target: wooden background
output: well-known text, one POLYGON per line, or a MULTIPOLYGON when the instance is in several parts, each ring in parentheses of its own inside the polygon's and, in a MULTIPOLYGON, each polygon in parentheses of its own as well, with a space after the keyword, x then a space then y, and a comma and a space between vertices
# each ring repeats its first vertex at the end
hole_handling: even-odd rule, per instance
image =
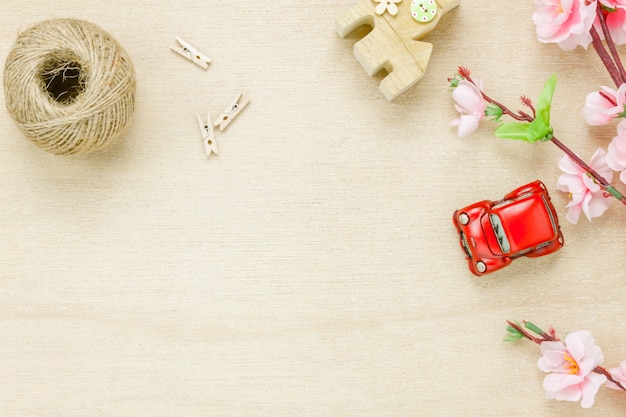
MULTIPOLYGON (((471 137, 459 140, 449 122, 456 116, 446 82, 459 64, 470 67, 490 95, 516 108, 520 94, 536 97, 550 74, 559 74, 552 119, 558 137, 588 160, 598 146, 607 147, 616 126, 588 128, 579 114, 587 93, 611 82, 592 49, 567 52, 535 40, 531 1, 463 0, 426 39, 435 45, 427 74, 414 88, 390 104, 377 89, 381 75, 369 78, 351 52, 362 31, 341 40, 334 30, 334 18, 354 4, 353 0, 324 1, 77 1, 5 0, 0 7, 0 59, 4 61, 19 31, 49 17, 76 17, 98 23, 123 45, 134 61, 138 82, 136 116, 126 137, 105 151, 82 157, 58 157, 43 152, 26 140, 3 109, 0 119, 0 417, 157 416, 275 416, 590 416, 577 404, 545 400, 537 346, 529 342, 503 343, 506 319, 527 320, 562 332, 589 329, 603 350, 607 368, 626 358, 624 229, 626 210, 615 202, 602 218, 573 225, 564 220, 568 195, 556 190, 560 151, 549 143, 532 145, 495 139, 492 124, 486 123, 471 137), (450 217, 455 209, 482 199, 495 199, 536 178, 547 184, 560 217, 567 245, 558 253, 541 259, 521 259, 498 273, 478 279, 469 273, 450 217), (253 101, 219 138, 220 155, 206 159, 195 114, 219 113, 240 90, 253 101), (178 34, 214 59, 206 72, 168 50, 178 34)), ((602 388, 591 413, 607 417, 623 415, 626 394, 602 388)))

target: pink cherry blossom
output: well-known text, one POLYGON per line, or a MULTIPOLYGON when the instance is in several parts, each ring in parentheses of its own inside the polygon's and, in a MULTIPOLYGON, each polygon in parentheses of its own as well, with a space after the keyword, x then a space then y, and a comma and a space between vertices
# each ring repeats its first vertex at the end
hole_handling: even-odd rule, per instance
MULTIPOLYGON (((582 211, 590 222, 592 218, 601 216, 608 208, 612 199, 593 179, 588 176, 586 172, 573 161, 569 156, 564 155, 559 162, 560 169, 564 172, 558 179, 557 188, 562 191, 570 193, 572 199, 567 206, 568 210, 566 217, 569 222, 576 224, 582 211)), ((589 166, 610 183, 613 177, 613 172, 606 162, 606 152, 600 148, 592 156, 589 166)))
POLYGON ((603 360, 601 349, 596 345, 590 332, 584 330, 568 333, 565 339, 565 343, 558 341, 552 341, 542 342, 540 346, 542 355, 537 364, 542 371, 551 373, 544 378, 543 386, 546 391, 547 398, 568 401, 581 401, 582 408, 588 408, 593 405, 595 396, 600 386, 608 380, 605 375, 594 372, 595 368, 600 365, 603 360))
POLYGON ((586 48, 591 41, 590 30, 596 17, 596 1, 590 1, 588 5, 586 0, 535 0, 535 4, 536 8, 533 14, 533 21, 536 25, 536 31, 539 41, 545 43, 557 43, 563 50, 570 50, 575 48, 580 45, 586 48))
POLYGON ((607 123, 614 118, 618 117, 626 111, 626 84, 621 84, 617 91, 606 86, 602 86, 600 91, 594 92, 587 95, 585 105, 582 110, 582 116, 589 125, 602 125, 607 123))
MULTIPOLYGON (((613 379, 621 384, 626 387, 626 361, 621 361, 619 367, 615 368, 612 368, 608 371, 613 379)), ((618 385, 611 381, 608 381, 606 387, 617 390, 623 390, 618 385)))
MULTIPOLYGON (((618 45, 626 44, 626 0, 600 0, 600 3, 606 8, 612 11, 605 10, 602 12, 605 17, 606 24, 612 39, 618 45)), ((596 19, 594 26, 602 39, 605 39, 601 25, 598 19, 596 19)))
POLYGON ((458 127, 458 136, 463 137, 467 136, 477 129, 479 124, 480 120, 484 118, 487 105, 479 88, 474 84, 466 80, 459 80, 457 87, 452 91, 452 96, 455 102, 455 108, 460 113, 460 117, 452 121, 452 126, 458 127))
POLYGON ((617 128, 618 134, 609 144, 606 160, 609 167, 614 170, 620 172, 620 180, 626 184, 626 120, 624 120, 619 123, 617 128))

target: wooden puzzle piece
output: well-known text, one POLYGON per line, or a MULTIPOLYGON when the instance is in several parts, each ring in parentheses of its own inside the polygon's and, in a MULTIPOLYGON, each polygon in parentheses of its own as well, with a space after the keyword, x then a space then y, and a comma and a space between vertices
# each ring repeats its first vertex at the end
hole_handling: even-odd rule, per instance
POLYGON ((389 74, 381 81, 379 89, 390 102, 404 92, 421 79, 425 72, 432 52, 432 44, 418 40, 433 30, 443 15, 458 5, 461 0, 436 0, 437 8, 430 20, 422 22, 417 21, 422 17, 422 11, 432 13, 433 5, 427 0, 405 0, 397 4, 399 10, 397 14, 384 13, 380 15, 376 12, 376 7, 379 3, 369 0, 362 0, 336 19, 336 31, 343 38, 360 26, 367 25, 372 27, 372 31, 354 45, 354 55, 369 75, 373 76, 384 68, 389 74))

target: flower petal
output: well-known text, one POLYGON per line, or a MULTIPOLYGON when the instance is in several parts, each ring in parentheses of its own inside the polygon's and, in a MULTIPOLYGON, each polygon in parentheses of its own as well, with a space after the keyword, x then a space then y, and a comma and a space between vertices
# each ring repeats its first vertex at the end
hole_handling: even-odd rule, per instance
POLYGON ((547 392, 546 397, 550 399, 555 399, 558 401, 569 401, 574 402, 579 401, 582 395, 581 389, 579 385, 573 385, 562 390, 555 392, 547 392))
POLYGON ((613 177, 613 171, 608 165, 606 161, 606 152, 602 148, 598 148, 591 158, 590 162, 590 166, 606 179, 610 183, 613 177))
MULTIPOLYGON (((624 109, 624 105, 626 104, 626 83, 622 83, 618 89, 616 93, 616 99, 618 107, 622 110, 624 109)), ((626 13, 622 9, 623 16, 626 17, 626 13)))
POLYGON ((608 166, 613 170, 620 171, 626 167, 626 134, 623 130, 619 132, 618 136, 615 136, 609 144, 607 151, 606 160, 608 166))
POLYGON ((618 6, 616 5, 613 7, 614 11, 607 14, 606 19, 606 23, 613 41, 615 44, 620 45, 624 44, 626 41, 626 34, 623 28, 626 20, 626 14, 623 9, 623 6, 618 6))
POLYGON ((625 168, 624 162, 626 162, 626 154, 621 153, 619 149, 619 144, 616 142, 619 140, 619 136, 613 138, 613 140, 609 143, 607 151, 607 164, 612 170, 619 171, 625 168))
POLYGON ((606 382, 607 379, 605 375, 597 374, 599 373, 591 372, 585 380, 583 384, 581 384, 582 395, 581 406, 584 408, 588 408, 592 406, 594 402, 595 397, 601 385, 606 382))
POLYGON ((547 391, 554 392, 558 392, 563 390, 566 388, 580 384, 585 378, 578 375, 563 373, 552 373, 545 376, 543 383, 543 388, 547 391))
MULTIPOLYGON (((619 367, 609 369, 609 372, 612 378, 617 381, 626 386, 626 361, 621 361, 619 367)), ((621 388, 611 381, 607 381, 607 388, 615 389, 616 390, 621 390, 621 388)))
POLYGON ((581 205, 577 205, 569 207, 568 206, 568 211, 566 214, 566 218, 569 222, 573 224, 577 224, 579 218, 582 211, 582 209, 581 205))
POLYGON ((594 344, 586 349, 585 356, 578 362, 579 364, 580 375, 589 375, 595 368, 601 364, 604 358, 602 352, 600 348, 594 344))
POLYGON ((604 125, 610 122, 613 117, 602 112, 597 110, 597 109, 590 106, 586 106, 581 110, 581 114, 586 123, 591 126, 595 126, 604 125))
POLYGON ((570 202, 567 206, 568 207, 576 205, 581 206, 587 201, 589 197, 587 196, 591 194, 588 190, 585 189, 585 191, 578 193, 574 193, 572 194, 572 198, 570 202))
POLYGON ((588 125, 602 125, 607 123, 623 111, 623 105, 619 105, 615 90, 603 86, 599 92, 598 91, 590 93, 586 96, 585 103, 581 113, 588 125))
POLYGON ((461 115, 458 124, 458 137, 461 138, 465 137, 469 135, 477 129, 479 124, 479 119, 472 115, 461 115))
POLYGON ((543 352, 543 356, 538 360, 537 364, 540 369, 545 372, 557 372, 563 369, 565 361, 564 358, 564 351, 556 351, 543 352))
POLYGON ((457 109, 460 113, 476 115, 482 118, 484 116, 484 112, 486 108, 486 103, 479 89, 473 84, 465 80, 461 80, 452 92, 452 97, 458 106, 457 109))
POLYGON ((601 188, 599 184, 595 182, 595 180, 587 175, 582 175, 582 180, 586 189, 590 191, 588 192, 595 193, 601 190, 601 188))
POLYGON ((557 188, 562 191, 567 192, 574 194, 584 193, 587 189, 580 175, 567 174, 563 174, 559 176, 557 183, 557 188))
POLYGON ((565 340, 565 344, 567 348, 568 352, 574 360, 578 363, 584 357, 585 353, 585 345, 583 339, 586 335, 581 331, 576 332, 568 333, 565 340))
POLYGON ((612 198, 603 196, 605 194, 601 191, 593 194, 589 193, 589 198, 585 198, 582 205, 582 209, 589 221, 593 218, 600 217, 608 208, 612 202, 612 198))
POLYGON ((564 155, 559 161, 559 168, 564 172, 570 174, 574 174, 579 175, 583 173, 583 171, 568 155, 564 155))

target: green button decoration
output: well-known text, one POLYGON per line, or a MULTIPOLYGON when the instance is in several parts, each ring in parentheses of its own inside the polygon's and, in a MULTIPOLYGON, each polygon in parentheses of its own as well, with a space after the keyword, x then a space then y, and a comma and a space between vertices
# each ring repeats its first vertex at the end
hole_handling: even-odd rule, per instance
POLYGON ((423 23, 429 22, 434 19, 437 13, 437 5, 435 0, 413 0, 411 4, 411 14, 416 21, 423 23))

